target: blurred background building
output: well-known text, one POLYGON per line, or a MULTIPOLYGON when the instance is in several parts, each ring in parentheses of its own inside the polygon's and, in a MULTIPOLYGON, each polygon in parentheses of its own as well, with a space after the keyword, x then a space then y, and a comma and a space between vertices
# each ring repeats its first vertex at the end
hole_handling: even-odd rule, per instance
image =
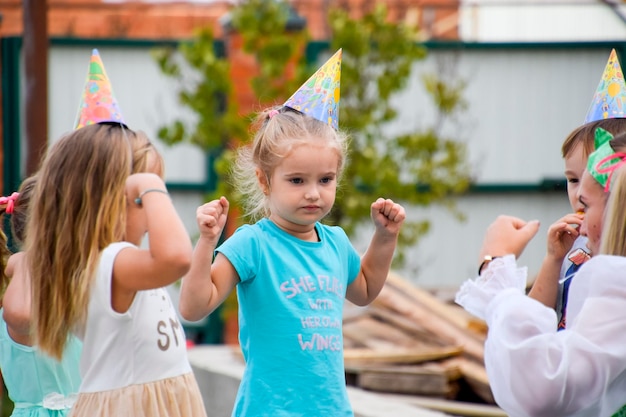
MULTIPOLYGON (((413 250, 401 275, 426 288, 448 288, 453 292, 461 281, 476 274, 478 249, 486 226, 501 212, 542 221, 542 228, 521 259, 528 264, 531 275, 537 271, 545 251, 545 235, 550 224, 570 210, 564 186, 561 144, 570 131, 582 123, 612 47, 620 58, 626 57, 626 7, 622 1, 560 0, 386 0, 389 19, 420 27, 420 40, 428 49, 428 58, 415 65, 409 87, 394 99, 401 115, 388 129, 401 132, 427 124, 434 116, 420 80, 425 73, 434 72, 466 83, 465 96, 468 106, 450 133, 468 146, 474 181, 470 191, 458 199, 458 207, 467 217, 463 223, 437 206, 426 209, 409 208, 410 216, 431 218, 431 231, 413 250)), ((41 143, 45 146, 72 129, 91 50, 98 47, 127 123, 156 139, 159 127, 186 114, 177 99, 177 86, 160 72, 150 53, 156 46, 178 43, 192 37, 196 28, 211 25, 217 38, 225 40, 225 52, 234 67, 246 68, 245 58, 229 43, 221 22, 236 2, 216 1, 0 0, 0 40, 2 91, 0 128, 2 144, 2 181, 4 194, 11 192, 33 165, 41 143), (43 20, 48 41, 42 49, 33 48, 27 39, 38 36, 34 24, 43 20), (46 70, 45 84, 32 84, 40 66, 46 70), (37 127, 44 127, 44 133, 36 134, 37 127)), ((196 233, 195 210, 212 184, 209 157, 190 145, 159 146, 166 158, 168 186, 192 236, 196 233)), ((313 41, 323 46, 331 35, 325 16, 330 7, 342 7, 358 17, 378 2, 363 0, 288 0, 295 13, 304 21, 313 41)), ((239 104, 253 109, 257 102, 239 104)))

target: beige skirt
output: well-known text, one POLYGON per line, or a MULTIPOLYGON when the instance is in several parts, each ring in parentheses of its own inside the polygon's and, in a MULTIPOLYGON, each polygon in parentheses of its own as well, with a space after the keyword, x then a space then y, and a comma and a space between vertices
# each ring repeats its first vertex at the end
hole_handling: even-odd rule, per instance
POLYGON ((129 417, 206 417, 206 413, 198 385, 193 373, 179 376, 144 384, 135 385, 113 390, 91 393, 80 393, 70 413, 70 417, 116 417, 120 416, 129 417))

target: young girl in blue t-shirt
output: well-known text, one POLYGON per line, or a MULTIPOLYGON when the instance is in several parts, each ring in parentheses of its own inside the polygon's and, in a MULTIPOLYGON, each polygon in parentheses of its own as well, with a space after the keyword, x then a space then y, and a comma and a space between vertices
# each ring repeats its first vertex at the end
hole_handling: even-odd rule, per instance
MULTIPOLYGON (((229 204, 225 196, 197 208, 197 220, 201 234, 196 246, 190 272, 184 277, 179 308, 184 319, 197 320, 211 313, 237 287, 239 306, 240 342, 246 365, 233 412, 233 416, 353 416, 347 395, 343 361, 342 314, 345 298, 358 305, 365 305, 373 301, 382 288, 387 277, 405 212, 403 207, 388 199, 379 198, 371 204, 371 215, 375 229, 369 248, 361 259, 342 228, 324 225, 320 222, 332 209, 339 181, 346 162, 346 136, 336 130, 336 104, 330 98, 330 106, 316 115, 307 111, 319 103, 298 101, 297 94, 283 106, 260 113, 258 130, 251 146, 240 148, 235 173, 240 192, 246 199, 248 214, 261 219, 253 225, 242 226, 214 252, 227 219, 229 204)), ((338 97, 338 75, 336 91, 331 88, 329 96, 338 97)), ((324 77, 331 80, 333 72, 326 68, 324 77)), ((329 84, 310 82, 305 85, 323 86, 329 84)))

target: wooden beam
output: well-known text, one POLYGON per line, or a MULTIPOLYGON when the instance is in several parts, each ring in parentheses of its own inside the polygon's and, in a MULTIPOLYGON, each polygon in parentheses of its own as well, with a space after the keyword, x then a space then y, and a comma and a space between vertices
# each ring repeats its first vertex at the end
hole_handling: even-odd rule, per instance
POLYGON ((26 149, 26 176, 37 171, 42 154, 46 151, 48 123, 47 113, 48 93, 48 85, 47 81, 48 71, 47 0, 23 0, 24 12, 24 25, 23 48, 25 72, 25 109, 24 118, 26 149))
POLYGON ((457 416, 478 417, 507 417, 508 415, 498 406, 447 400, 420 396, 413 396, 394 394, 381 393, 380 396, 389 400, 402 402, 420 407, 438 411, 457 416))

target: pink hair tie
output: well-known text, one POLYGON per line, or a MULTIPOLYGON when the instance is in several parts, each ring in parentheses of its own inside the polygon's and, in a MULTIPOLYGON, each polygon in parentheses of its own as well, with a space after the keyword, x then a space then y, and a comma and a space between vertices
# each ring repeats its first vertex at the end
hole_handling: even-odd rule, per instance
POLYGON ((269 111, 268 116, 270 119, 279 114, 279 111, 275 109, 273 109, 269 111))
POLYGON ((602 159, 596 166, 596 171, 600 174, 608 173, 608 177, 605 186, 604 191, 608 192, 610 189, 611 180, 614 172, 620 167, 626 164, 626 153, 617 152, 602 159), (606 165, 614 159, 618 159, 620 160, 613 163, 614 164, 606 165))
POLYGON ((0 197, 0 205, 4 205, 6 204, 5 212, 8 214, 13 214, 15 202, 19 196, 19 193, 15 192, 13 192, 10 196, 6 197, 0 197))

